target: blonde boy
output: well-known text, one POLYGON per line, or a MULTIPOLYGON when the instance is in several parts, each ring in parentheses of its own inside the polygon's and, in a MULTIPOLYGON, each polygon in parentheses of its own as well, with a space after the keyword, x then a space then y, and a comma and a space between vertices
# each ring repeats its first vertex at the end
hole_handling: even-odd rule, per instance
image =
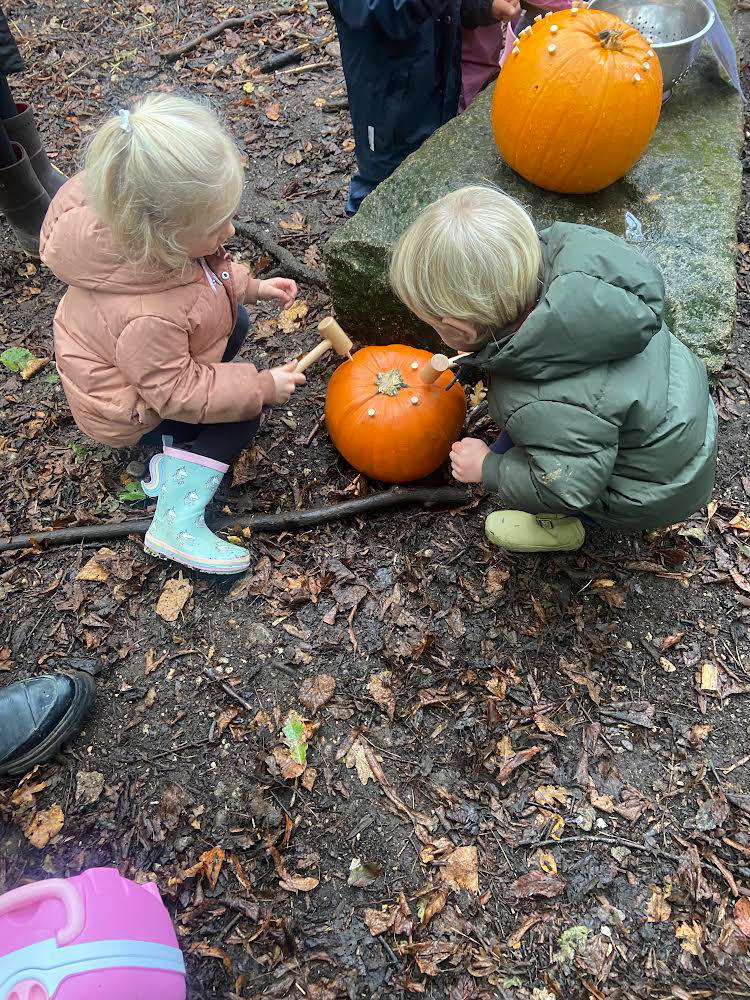
POLYGON ((491 542, 511 551, 577 550, 584 542, 584 523, 631 531, 665 526, 691 515, 709 500, 715 476, 717 423, 704 364, 671 334, 664 322, 664 284, 658 268, 616 236, 588 226, 557 223, 538 233, 522 206, 491 187, 471 186, 455 191, 426 208, 395 245, 390 274, 395 293, 454 350, 472 352, 460 364, 487 377, 490 413, 505 433, 491 446, 473 437, 457 442, 451 453, 452 473, 461 482, 480 483, 500 497, 505 508, 488 516, 484 527, 491 542))

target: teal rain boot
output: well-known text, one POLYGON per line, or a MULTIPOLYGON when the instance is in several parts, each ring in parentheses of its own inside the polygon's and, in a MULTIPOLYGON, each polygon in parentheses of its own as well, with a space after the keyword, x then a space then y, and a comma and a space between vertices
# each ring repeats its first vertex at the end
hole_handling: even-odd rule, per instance
POLYGON ((217 574, 234 574, 244 572, 250 565, 250 554, 243 548, 224 541, 207 527, 204 520, 205 508, 213 497, 229 466, 211 459, 165 445, 163 452, 153 457, 150 464, 151 479, 142 484, 145 494, 158 497, 156 512, 144 541, 144 549, 153 555, 171 560, 201 571, 217 574))
POLYGON ((520 511, 505 510, 491 513, 485 520, 485 535, 492 544, 511 552, 538 552, 575 551, 583 545, 585 538, 585 532, 580 520, 575 517, 556 514, 542 514, 536 515, 520 511))

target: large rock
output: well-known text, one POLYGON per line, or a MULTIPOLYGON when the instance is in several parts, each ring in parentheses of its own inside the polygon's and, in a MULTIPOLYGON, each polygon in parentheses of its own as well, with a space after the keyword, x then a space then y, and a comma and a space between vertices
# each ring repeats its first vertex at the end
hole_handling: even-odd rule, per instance
POLYGON ((645 241, 636 245, 664 270, 668 294, 668 318, 673 331, 705 360, 712 374, 721 368, 735 320, 736 219, 741 193, 742 104, 738 96, 721 77, 712 55, 705 50, 663 110, 661 121, 646 154, 624 179, 596 196, 561 196, 547 193, 523 181, 501 161, 490 130, 491 91, 478 96, 468 111, 439 130, 366 200, 356 217, 339 228, 325 246, 326 266, 335 310, 344 328, 359 344, 405 342, 436 350, 441 346, 432 330, 415 319, 396 299, 387 283, 388 248, 422 208, 440 196, 468 183, 492 182, 525 204, 540 229, 557 220, 591 224, 625 236, 625 211, 630 211, 642 222, 645 241))

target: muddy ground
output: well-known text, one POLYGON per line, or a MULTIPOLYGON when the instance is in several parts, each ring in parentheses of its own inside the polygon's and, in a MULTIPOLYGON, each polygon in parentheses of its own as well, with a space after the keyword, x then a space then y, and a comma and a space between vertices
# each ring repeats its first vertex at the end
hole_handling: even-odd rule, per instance
MULTIPOLYGON (((113 865, 130 878, 155 880, 170 908, 188 961, 190 998, 396 998, 413 994, 453 1000, 632 1000, 750 996, 750 751, 750 470, 747 453, 750 376, 750 220, 744 207, 738 224, 738 333, 716 393, 723 432, 715 502, 695 520, 650 537, 619 538, 593 533, 580 553, 555 557, 508 557, 485 545, 481 522, 493 503, 479 488, 461 510, 387 512, 296 534, 252 536, 253 569, 244 580, 221 582, 185 572, 184 607, 172 624, 155 613, 161 591, 179 571, 145 556, 137 539, 114 542, 108 555, 94 545, 4 555, 0 564, 0 685, 51 667, 88 669, 97 678, 97 711, 69 752, 23 779, 0 786, 0 892, 33 878, 71 875, 90 865, 113 865), (305 765, 293 759, 282 732, 292 712, 305 720, 305 765)), ((211 98, 227 117, 249 161, 245 214, 308 266, 319 269, 321 244, 343 217, 344 190, 352 165, 352 141, 336 47, 314 47, 305 73, 260 74, 262 60, 309 37, 325 39, 333 27, 322 4, 262 15, 169 63, 159 53, 244 10, 213 3, 14 3, 8 13, 29 64, 16 93, 35 104, 48 148, 63 169, 74 170, 80 145, 102 115, 148 88, 181 86, 211 98)), ((25 382, 9 371, 0 375, 0 460, 4 485, 2 533, 137 516, 144 505, 127 500, 143 452, 118 453, 85 441, 73 424, 52 365, 25 382)), ((288 410, 275 410, 220 501, 233 514, 313 507, 376 491, 338 457, 319 423, 331 361, 317 367, 288 410)), ((51 356, 51 319, 63 288, 47 271, 15 254, 9 228, 0 224, 0 345, 51 356)), ((300 287, 308 313, 282 332, 273 309, 259 309, 245 355, 265 367, 312 345, 328 300, 320 289, 300 287)), ((238 240, 236 254, 265 274, 277 264, 258 248, 238 240)), ((492 425, 481 419, 475 432, 491 436, 492 425)), ((747 13, 737 23, 748 38, 747 13)))

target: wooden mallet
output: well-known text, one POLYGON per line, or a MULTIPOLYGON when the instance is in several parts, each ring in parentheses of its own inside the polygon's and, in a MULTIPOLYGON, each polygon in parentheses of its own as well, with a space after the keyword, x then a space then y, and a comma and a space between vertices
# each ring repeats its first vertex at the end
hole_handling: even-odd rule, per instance
POLYGON ((472 352, 462 352, 450 358, 442 354, 435 354, 428 360, 419 373, 420 380, 425 384, 431 384, 435 382, 441 374, 453 366, 457 360, 467 355, 472 352))
POLYGON ((323 340, 299 361, 296 371, 303 372, 327 352, 332 349, 342 356, 346 356, 351 360, 352 341, 332 317, 328 317, 319 322, 318 329, 323 340))

